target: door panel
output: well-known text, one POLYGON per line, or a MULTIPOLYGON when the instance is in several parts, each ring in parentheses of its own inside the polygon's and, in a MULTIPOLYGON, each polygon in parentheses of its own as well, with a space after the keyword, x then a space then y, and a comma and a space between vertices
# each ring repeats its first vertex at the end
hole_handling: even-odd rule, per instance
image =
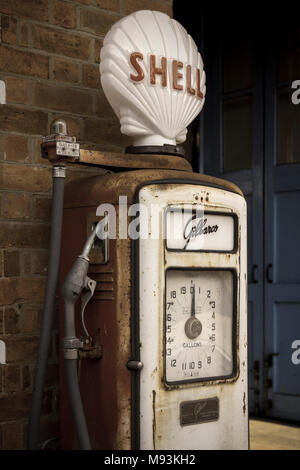
POLYGON ((245 96, 224 100, 223 105, 223 171, 226 172, 243 170, 252 168, 252 96, 246 96, 245 96))
POLYGON ((280 284, 300 284, 300 252, 299 248, 300 234, 300 226, 295 217, 295 209, 300 207, 300 191, 292 191, 288 192, 279 192, 274 195, 274 263, 276 282, 280 284))
POLYGON ((275 303, 273 312, 274 318, 274 348, 278 355, 274 360, 274 394, 281 395, 289 395, 293 396, 300 395, 300 383, 297 369, 293 364, 291 360, 292 351, 291 346, 295 338, 295 331, 300 331, 300 317, 299 313, 300 309, 300 303, 290 303, 278 302, 275 303))
MULTIPOLYGON (((281 52, 274 48, 270 48, 267 55, 266 72, 265 135, 265 215, 265 266, 273 265, 270 276, 265 278, 265 357, 273 356, 273 360, 266 361, 265 378, 270 380, 266 380, 266 415, 271 417, 299 421, 300 417, 300 367, 292 363, 292 343, 300 338, 300 252, 299 248, 300 232, 300 219, 298 215, 300 206, 300 149, 299 143, 300 107, 293 105, 291 98, 291 81, 287 82, 278 81, 285 77, 300 78, 292 75, 297 68, 290 62, 299 59, 285 48, 286 57, 284 61, 281 52), (286 69, 280 70, 283 63, 286 69)), ((284 45, 294 26, 287 23, 277 34, 278 39, 282 36, 280 42, 284 45)))

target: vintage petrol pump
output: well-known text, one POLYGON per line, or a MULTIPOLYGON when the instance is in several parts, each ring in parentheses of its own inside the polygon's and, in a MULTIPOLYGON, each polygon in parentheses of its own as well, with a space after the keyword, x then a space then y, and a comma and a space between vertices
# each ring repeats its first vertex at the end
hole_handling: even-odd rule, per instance
POLYGON ((98 164, 110 171, 103 176, 94 176, 69 183, 65 190, 60 286, 64 282, 61 310, 61 340, 63 347, 61 366, 61 448, 66 449, 78 448, 82 423, 92 449, 248 449, 247 360, 247 327, 246 204, 242 192, 233 183, 192 172, 190 165, 182 156, 177 144, 185 140, 186 127, 203 108, 205 93, 205 75, 202 61, 194 42, 180 24, 160 12, 140 11, 125 17, 113 26, 104 40, 100 64, 102 87, 121 123, 121 131, 134 139, 126 154, 111 154, 78 149, 78 144, 59 136, 43 141, 43 152, 49 154, 52 148, 52 159, 59 161, 59 154, 78 162, 98 164), (70 402, 64 363, 76 361, 80 393, 70 402), (69 324, 75 318, 65 313, 72 310, 72 294, 75 302, 81 296, 81 307, 77 304, 76 327, 69 324), (80 407, 81 417, 75 416, 80 407))

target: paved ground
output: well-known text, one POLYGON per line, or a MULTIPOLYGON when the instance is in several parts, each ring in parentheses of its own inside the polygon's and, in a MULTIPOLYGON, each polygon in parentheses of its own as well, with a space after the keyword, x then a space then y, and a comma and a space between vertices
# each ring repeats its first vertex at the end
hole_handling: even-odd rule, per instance
POLYGON ((300 450, 300 426, 287 425, 279 423, 255 419, 250 419, 250 450, 300 450))

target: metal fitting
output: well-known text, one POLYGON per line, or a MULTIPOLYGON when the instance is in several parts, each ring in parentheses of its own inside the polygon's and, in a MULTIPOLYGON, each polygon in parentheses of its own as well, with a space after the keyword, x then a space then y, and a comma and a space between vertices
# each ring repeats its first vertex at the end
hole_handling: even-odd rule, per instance
POLYGON ((63 349, 66 350, 77 350, 83 347, 83 343, 78 338, 74 337, 75 338, 64 338, 63 341, 63 349))
POLYGON ((50 130, 51 134, 60 135, 67 135, 67 125, 65 120, 61 119, 56 119, 51 123, 50 130))
POLYGON ((90 234, 83 248, 83 250, 81 254, 80 253, 79 258, 83 259, 88 262, 90 261, 89 256, 91 250, 98 235, 98 227, 99 227, 101 223, 101 219, 97 224, 93 231, 90 234))
POLYGON ((41 152, 42 158, 48 159, 51 163, 68 162, 74 162, 80 160, 80 147, 79 143, 76 143, 76 137, 72 137, 67 135, 67 126, 66 122, 62 119, 55 119, 51 124, 50 129, 51 135, 43 137, 41 147, 41 152))
POLYGON ((55 178, 65 178, 66 176, 66 168, 61 166, 54 166, 52 172, 52 177, 55 178))
POLYGON ((140 371, 143 367, 143 363, 140 361, 131 360, 127 362, 127 368, 130 370, 140 371))
POLYGON ((64 359, 67 360, 77 360, 78 358, 78 350, 76 349, 67 349, 63 351, 64 359))

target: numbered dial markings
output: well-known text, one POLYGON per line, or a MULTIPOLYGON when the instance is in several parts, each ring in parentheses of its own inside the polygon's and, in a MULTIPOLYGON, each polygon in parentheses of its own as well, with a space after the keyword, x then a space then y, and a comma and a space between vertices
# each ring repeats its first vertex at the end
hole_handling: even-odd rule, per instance
POLYGON ((166 274, 165 336, 165 372, 166 382, 170 384, 174 383, 210 379, 217 379, 231 376, 233 372, 233 353, 232 346, 234 301, 233 296, 233 275, 231 271, 169 269, 166 274))

